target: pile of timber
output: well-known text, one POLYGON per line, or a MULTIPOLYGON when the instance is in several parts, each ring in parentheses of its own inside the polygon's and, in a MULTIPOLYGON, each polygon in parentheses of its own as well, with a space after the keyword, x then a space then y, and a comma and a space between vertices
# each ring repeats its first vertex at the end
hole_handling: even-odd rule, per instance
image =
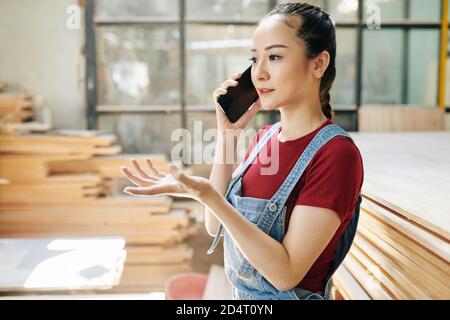
POLYGON ((0 132, 3 134, 14 134, 28 132, 47 132, 52 128, 50 123, 37 122, 35 118, 37 105, 35 97, 31 96, 31 95, 18 92, 2 92, 5 85, 0 82, 0 132))
POLYGON ((33 108, 34 106, 33 97, 29 95, 13 93, 0 93, 0 122, 19 123, 28 121, 34 117, 34 112, 33 108))
POLYGON ((360 218, 354 243, 348 255, 334 277, 335 286, 340 296, 346 299, 410 300, 417 299, 450 299, 450 209, 448 205, 448 196, 450 192, 450 133, 444 132, 411 132, 407 133, 351 133, 363 156, 365 172, 360 218))
POLYGON ((174 208, 172 198, 164 196, 158 197, 135 197, 123 194, 120 184, 132 185, 122 176, 119 167, 126 164, 131 170, 130 158, 134 158, 144 165, 144 158, 150 158, 157 169, 167 173, 169 163, 164 155, 137 155, 119 154, 121 150, 120 146, 113 145, 115 136, 93 131, 50 131, 45 134, 0 134, 0 179, 6 183, 0 185, 0 237, 8 238, 59 237, 83 237, 120 236, 125 239, 127 256, 124 271, 119 283, 111 290, 122 292, 141 292, 162 291, 166 280, 173 274, 192 270, 192 249, 185 243, 189 237, 196 234, 198 226, 194 218, 196 213, 189 205, 174 208))

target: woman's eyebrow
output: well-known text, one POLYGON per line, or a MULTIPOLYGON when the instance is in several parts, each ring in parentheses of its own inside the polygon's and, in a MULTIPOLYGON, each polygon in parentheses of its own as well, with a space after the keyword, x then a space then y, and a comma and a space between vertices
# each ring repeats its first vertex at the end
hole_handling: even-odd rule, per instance
MULTIPOLYGON (((280 44, 273 44, 275 45, 271 45, 265 48, 265 50, 268 50, 274 48, 288 48, 287 46, 280 44)), ((258 51, 257 50, 253 48, 249 51, 254 52, 258 51)))

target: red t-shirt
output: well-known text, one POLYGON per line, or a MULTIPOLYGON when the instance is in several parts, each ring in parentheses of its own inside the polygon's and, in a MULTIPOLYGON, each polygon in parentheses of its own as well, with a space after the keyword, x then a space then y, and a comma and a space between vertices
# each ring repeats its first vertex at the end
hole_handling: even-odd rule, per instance
MULTIPOLYGON (((330 242, 303 279, 296 287, 315 292, 319 292, 325 289, 325 278, 330 269, 340 237, 353 215, 356 204, 363 182, 363 167, 362 160, 359 150, 347 137, 337 136, 326 143, 314 156, 297 184, 294 188, 287 201, 285 231, 287 231, 291 214, 295 205, 305 205, 326 208, 333 210, 338 214, 342 223, 330 242)), ((270 158, 272 146, 276 143, 279 149, 279 164, 277 173, 273 175, 261 174, 260 168, 270 168, 274 164, 269 162, 267 157, 257 157, 249 167, 242 178, 242 196, 251 197, 270 200, 285 180, 298 159, 309 143, 322 127, 334 123, 328 119, 318 128, 312 132, 294 140, 280 142, 277 137, 282 128, 276 131, 260 152, 270 158)), ((272 125, 266 125, 254 136, 245 157, 244 161, 258 141, 272 125)), ((301 243, 298 248, 301 250, 301 243)))

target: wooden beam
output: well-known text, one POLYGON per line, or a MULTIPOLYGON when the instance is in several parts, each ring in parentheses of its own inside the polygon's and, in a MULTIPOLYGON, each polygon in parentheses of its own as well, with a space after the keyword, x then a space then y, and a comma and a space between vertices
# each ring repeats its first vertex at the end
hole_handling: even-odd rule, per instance
POLYGON ((446 106, 446 76, 447 70, 448 48, 448 0, 441 0, 441 21, 440 44, 439 72, 438 106, 442 110, 444 110, 446 106))

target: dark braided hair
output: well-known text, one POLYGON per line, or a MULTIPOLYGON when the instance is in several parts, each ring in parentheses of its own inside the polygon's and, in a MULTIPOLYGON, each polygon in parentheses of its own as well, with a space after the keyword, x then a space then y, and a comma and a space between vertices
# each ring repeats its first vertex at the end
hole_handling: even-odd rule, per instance
MULTIPOLYGON (((323 51, 327 51, 330 56, 330 62, 321 80, 319 93, 322 111, 329 120, 334 116, 330 103, 330 90, 336 76, 336 69, 335 65, 336 49, 335 26, 333 21, 327 13, 319 7, 306 3, 284 3, 279 5, 266 15, 266 17, 275 15, 288 16, 296 16, 300 17, 300 22, 296 34, 305 43, 306 49, 306 54, 307 58, 313 58, 323 51)), ((296 28, 285 20, 284 22, 291 28, 296 28)))

